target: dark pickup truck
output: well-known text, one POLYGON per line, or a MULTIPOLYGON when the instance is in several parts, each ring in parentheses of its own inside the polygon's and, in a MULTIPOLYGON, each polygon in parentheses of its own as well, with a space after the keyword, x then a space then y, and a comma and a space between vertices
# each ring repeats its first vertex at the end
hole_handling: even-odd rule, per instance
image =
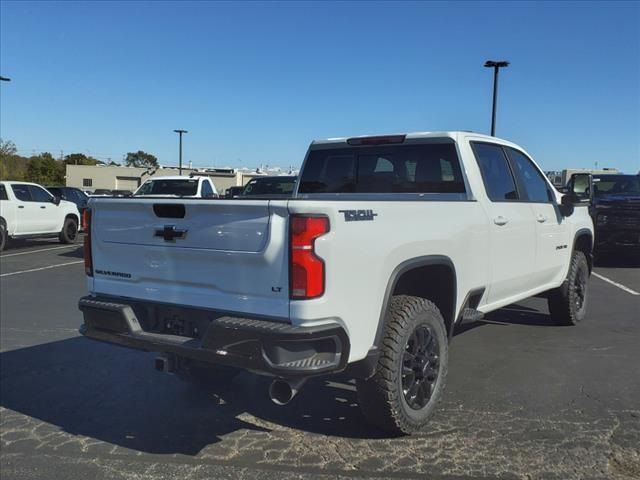
POLYGON ((595 229, 595 249, 596 253, 631 251, 640 252, 640 175, 605 174, 593 176, 593 188, 594 192, 591 212, 595 229))

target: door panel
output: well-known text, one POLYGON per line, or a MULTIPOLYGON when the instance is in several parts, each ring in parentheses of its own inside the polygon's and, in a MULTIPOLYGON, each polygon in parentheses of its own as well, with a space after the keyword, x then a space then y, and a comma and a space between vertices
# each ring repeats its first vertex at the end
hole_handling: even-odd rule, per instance
POLYGON ((493 203, 489 206, 490 228, 490 251, 492 270, 492 283, 487 295, 487 302, 493 303, 518 294, 531 288, 531 273, 534 269, 536 246, 536 238, 535 223, 530 205, 523 203, 493 203))
POLYGON ((32 201, 29 185, 25 184, 12 184, 11 187, 16 199, 16 234, 35 234, 42 233, 44 228, 38 205, 32 201))
POLYGON ((506 154, 500 145, 484 142, 471 142, 472 148, 480 169, 488 200, 486 206, 490 224, 490 244, 489 249, 492 277, 491 284, 487 294, 487 303, 500 302, 530 289, 532 284, 531 274, 534 270, 536 247, 536 238, 535 221, 529 204, 522 201, 522 193, 515 180, 506 154))

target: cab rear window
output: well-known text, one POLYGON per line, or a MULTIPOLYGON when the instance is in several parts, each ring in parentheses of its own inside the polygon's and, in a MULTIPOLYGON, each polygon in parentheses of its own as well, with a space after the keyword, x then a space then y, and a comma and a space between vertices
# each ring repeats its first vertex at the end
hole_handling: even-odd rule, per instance
POLYGON ((338 149, 312 150, 307 159, 301 176, 299 190, 299 194, 328 193, 465 193, 465 187, 456 148, 453 142, 386 146, 356 147, 338 149))

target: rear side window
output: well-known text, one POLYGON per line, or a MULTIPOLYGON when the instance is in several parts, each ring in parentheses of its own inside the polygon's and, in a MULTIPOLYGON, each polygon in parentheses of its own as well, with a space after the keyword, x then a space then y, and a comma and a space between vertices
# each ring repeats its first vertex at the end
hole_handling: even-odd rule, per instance
POLYGON ((8 196, 4 185, 0 185, 0 200, 8 200, 8 196))
POLYGON ((28 186, 23 184, 12 184, 11 187, 15 196, 18 200, 27 202, 32 201, 31 195, 29 191, 28 186))
POLYGON ((518 200, 519 198, 514 179, 502 146, 492 144, 472 142, 472 147, 481 171, 482 176, 486 191, 491 201, 497 202, 518 200))
POLYGON ((428 144, 361 147, 338 149, 316 150, 311 151, 306 161, 300 182, 299 193, 303 194, 322 193, 465 193, 465 186, 456 149, 454 143, 435 143, 428 144))
POLYGON ((506 149, 514 165, 514 169, 526 193, 528 201, 536 203, 546 203, 550 201, 550 195, 547 188, 547 184, 542 175, 534 165, 530 159, 520 152, 511 148, 506 149))

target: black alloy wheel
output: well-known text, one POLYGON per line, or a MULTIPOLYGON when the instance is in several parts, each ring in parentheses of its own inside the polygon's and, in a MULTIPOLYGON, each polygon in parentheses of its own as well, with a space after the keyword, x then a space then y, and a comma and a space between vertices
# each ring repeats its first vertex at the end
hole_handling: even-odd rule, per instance
POLYGON ((403 356, 402 379, 402 388, 405 400, 412 409, 419 410, 425 407, 432 396, 439 373, 439 347, 437 338, 426 325, 418 325, 413 331, 407 342, 403 356))

